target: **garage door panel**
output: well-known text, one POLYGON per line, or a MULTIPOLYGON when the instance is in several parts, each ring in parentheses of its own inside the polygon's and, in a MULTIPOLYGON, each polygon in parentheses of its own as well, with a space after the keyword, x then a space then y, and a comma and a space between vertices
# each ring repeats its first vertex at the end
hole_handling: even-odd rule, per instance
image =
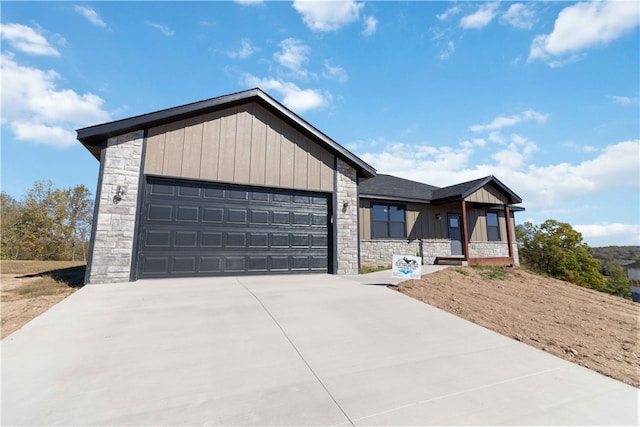
POLYGON ((146 188, 139 242, 137 274, 139 278, 156 277, 299 272, 329 272, 329 195, 285 190, 175 181, 155 178, 149 178, 146 188))

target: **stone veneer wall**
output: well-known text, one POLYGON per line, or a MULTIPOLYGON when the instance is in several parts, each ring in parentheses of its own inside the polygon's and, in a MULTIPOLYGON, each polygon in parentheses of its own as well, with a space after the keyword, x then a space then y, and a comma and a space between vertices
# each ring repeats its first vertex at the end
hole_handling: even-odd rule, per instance
POLYGON ((358 246, 358 203, 356 170, 340 159, 336 160, 336 209, 336 228, 337 274, 359 274, 358 246), (343 207, 345 202, 349 203, 345 210, 343 207))
POLYGON ((93 247, 89 259, 85 282, 90 284, 103 283, 125 282, 130 280, 130 276, 138 196, 138 190, 142 156, 144 131, 137 131, 111 138, 107 142, 107 147, 103 157, 102 178, 97 205, 97 216, 94 220, 93 240, 93 247), (118 203, 114 203, 114 196, 118 185, 126 187, 126 193, 118 203))
MULTIPOLYGON (((482 242, 476 241, 469 243, 469 250, 471 258, 502 257, 509 257, 507 242, 482 242)), ((514 260, 514 266, 519 266, 519 257, 517 243, 512 243, 514 260)))
POLYGON ((387 265, 391 265, 392 261, 393 255, 411 255, 422 254, 422 265, 434 264, 436 256, 451 256, 451 245, 448 239, 415 240, 411 241, 407 240, 377 240, 364 240, 360 242, 360 260, 363 265, 380 266, 387 265))

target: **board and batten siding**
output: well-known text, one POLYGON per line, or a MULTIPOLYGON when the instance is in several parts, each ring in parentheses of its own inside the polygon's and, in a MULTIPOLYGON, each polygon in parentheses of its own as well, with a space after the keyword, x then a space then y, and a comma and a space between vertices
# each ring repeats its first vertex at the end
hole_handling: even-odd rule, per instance
POLYGON ((494 187, 491 185, 486 185, 485 187, 481 188, 468 196, 464 200, 468 202, 482 203, 491 204, 501 205, 508 204, 508 198, 494 187))
MULTIPOLYGON (((421 239, 449 239, 447 213, 461 213, 461 203, 452 203, 440 205, 425 205, 413 203, 387 202, 367 199, 361 199, 360 204, 360 240, 371 240, 371 203, 377 203, 406 206, 405 215, 407 240, 421 239), (435 217, 440 214, 440 221, 435 217)), ((469 206, 467 210, 467 221, 470 241, 488 241, 488 236, 486 224, 486 209, 475 209, 469 206)), ((498 213, 500 236, 500 240, 506 242, 507 238, 504 211, 492 211, 498 213)), ((515 236, 515 226, 513 213, 511 213, 511 219, 512 235, 515 236)))
POLYGON ((148 129, 144 173, 154 175, 203 180, 328 192, 334 190, 334 155, 256 103, 243 105, 148 129))
MULTIPOLYGON (((468 223, 470 226, 470 241, 488 241, 488 237, 486 215, 487 210, 477 209, 469 209, 467 213, 468 223)), ((506 225, 504 211, 489 210, 490 212, 494 212, 498 214, 499 231, 500 235, 500 241, 507 242, 506 225)), ((513 213, 511 213, 512 229, 512 236, 515 236, 515 229, 513 213)))
POLYGON ((447 218, 447 213, 459 213, 461 209, 460 204, 448 204, 435 206, 423 205, 415 203, 388 202, 375 200, 361 199, 359 208, 360 224, 360 240, 371 240, 371 204, 379 203, 405 206, 405 215, 407 239, 412 240, 421 238, 430 239, 444 239, 448 238, 447 218), (435 219, 438 212, 441 216, 441 220, 435 219))

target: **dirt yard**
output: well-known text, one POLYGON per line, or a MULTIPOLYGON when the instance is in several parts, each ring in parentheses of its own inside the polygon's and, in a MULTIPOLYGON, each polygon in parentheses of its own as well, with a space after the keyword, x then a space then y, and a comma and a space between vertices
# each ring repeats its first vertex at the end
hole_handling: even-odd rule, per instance
POLYGON ((640 357, 639 334, 640 304, 628 300, 583 288, 563 281, 541 277, 520 269, 453 267, 431 274, 422 276, 421 280, 412 280, 400 283, 396 289, 400 292, 507 336, 636 387, 640 387, 640 357))
POLYGON ((19 329, 30 320, 43 313, 82 286, 84 274, 84 262, 30 261, 0 261, 0 283, 1 339, 19 329))

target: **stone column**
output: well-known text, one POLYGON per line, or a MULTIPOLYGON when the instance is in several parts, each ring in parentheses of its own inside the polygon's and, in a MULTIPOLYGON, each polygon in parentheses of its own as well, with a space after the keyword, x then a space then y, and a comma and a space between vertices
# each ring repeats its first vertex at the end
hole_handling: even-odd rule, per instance
POLYGON ((337 159, 336 184, 336 231, 337 239, 336 243, 337 259, 337 274, 359 274, 358 246, 358 214, 357 181, 356 170, 342 160, 337 159))
POLYGON ((101 284, 130 281, 130 277, 137 206, 144 131, 137 131, 111 138, 107 142, 107 147, 103 157, 101 183, 96 204, 97 215, 94 219, 93 244, 89 259, 85 281, 90 284, 101 284), (118 186, 125 191, 119 200, 115 199, 118 186))

